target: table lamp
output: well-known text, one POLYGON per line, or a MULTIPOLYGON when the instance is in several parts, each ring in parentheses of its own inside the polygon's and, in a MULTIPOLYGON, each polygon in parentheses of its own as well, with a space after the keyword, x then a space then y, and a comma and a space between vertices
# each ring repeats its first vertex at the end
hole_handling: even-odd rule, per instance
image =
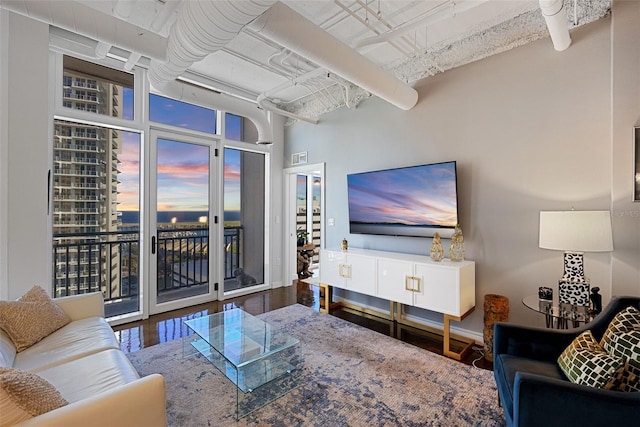
POLYGON ((589 306, 589 279, 584 276, 583 252, 608 252, 613 250, 611 219, 609 211, 573 211, 540 211, 539 247, 545 249, 560 250, 564 251, 564 273, 559 282, 559 302, 584 306, 589 306))

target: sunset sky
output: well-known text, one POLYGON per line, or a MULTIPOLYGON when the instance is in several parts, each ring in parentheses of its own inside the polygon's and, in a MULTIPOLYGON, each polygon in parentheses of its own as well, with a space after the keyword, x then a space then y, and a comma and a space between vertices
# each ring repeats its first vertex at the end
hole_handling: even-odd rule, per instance
POLYGON ((350 220, 365 223, 396 223, 408 225, 456 225, 456 184, 454 163, 443 163, 435 165, 407 168, 348 175, 350 220))
MULTIPOLYGON (((158 139, 157 148, 157 162, 158 166, 157 183, 157 202, 159 211, 209 211, 208 201, 209 183, 209 147, 200 145, 162 139, 158 139)), ((136 133, 121 131, 122 151, 117 158, 122 162, 119 166, 119 211, 139 211, 140 153, 140 135, 136 133)), ((150 101, 150 116, 155 121, 211 133, 215 133, 215 111, 152 95, 150 101)), ((240 210, 240 151, 232 149, 225 149, 224 184, 224 211, 240 210)), ((227 137, 239 139, 240 132, 239 127, 240 122, 231 117, 227 122, 227 137)))

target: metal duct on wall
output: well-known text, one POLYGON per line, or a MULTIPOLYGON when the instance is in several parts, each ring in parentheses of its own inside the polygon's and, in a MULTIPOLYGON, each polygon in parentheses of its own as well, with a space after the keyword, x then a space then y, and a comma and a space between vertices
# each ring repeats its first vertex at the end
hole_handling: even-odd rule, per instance
POLYGON ((232 96, 223 94, 196 86, 176 81, 164 84, 158 94, 164 96, 168 96, 174 99, 209 108, 216 108, 239 116, 246 117, 254 123, 257 129, 258 135, 258 139, 256 143, 265 145, 273 143, 273 138, 267 112, 261 109, 256 105, 232 96))
POLYGON ((571 39, 569 34, 567 16, 564 6, 563 0, 539 0, 540 7, 548 28, 553 45, 555 50, 562 51, 568 48, 571 43, 571 39))
POLYGON ((381 68, 284 4, 278 1, 267 11, 250 24, 249 28, 305 58, 351 82, 404 110, 410 110, 418 101, 417 91, 381 68))

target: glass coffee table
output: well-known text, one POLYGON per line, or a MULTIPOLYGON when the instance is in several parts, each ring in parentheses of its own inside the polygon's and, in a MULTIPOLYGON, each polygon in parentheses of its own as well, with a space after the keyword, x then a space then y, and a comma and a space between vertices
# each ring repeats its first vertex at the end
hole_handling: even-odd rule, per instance
POLYGON ((185 325, 195 333, 184 339, 183 352, 185 357, 200 353, 206 358, 236 386, 236 418, 239 419, 294 389, 299 385, 302 367, 302 359, 299 340, 284 333, 273 330, 269 324, 239 309, 232 309, 200 318, 184 321, 185 325))

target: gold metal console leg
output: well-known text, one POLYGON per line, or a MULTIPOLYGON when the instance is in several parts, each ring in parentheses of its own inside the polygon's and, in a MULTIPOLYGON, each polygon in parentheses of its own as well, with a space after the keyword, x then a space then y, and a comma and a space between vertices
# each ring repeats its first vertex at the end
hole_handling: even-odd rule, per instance
POLYGON ((460 360, 465 357, 475 343, 474 341, 467 343, 465 347, 458 353, 450 350, 450 324, 451 320, 458 321, 458 322, 463 320, 476 308, 474 307, 468 311, 461 316, 452 316, 444 313, 444 323, 443 327, 444 331, 443 340, 443 354, 456 360, 460 360))

